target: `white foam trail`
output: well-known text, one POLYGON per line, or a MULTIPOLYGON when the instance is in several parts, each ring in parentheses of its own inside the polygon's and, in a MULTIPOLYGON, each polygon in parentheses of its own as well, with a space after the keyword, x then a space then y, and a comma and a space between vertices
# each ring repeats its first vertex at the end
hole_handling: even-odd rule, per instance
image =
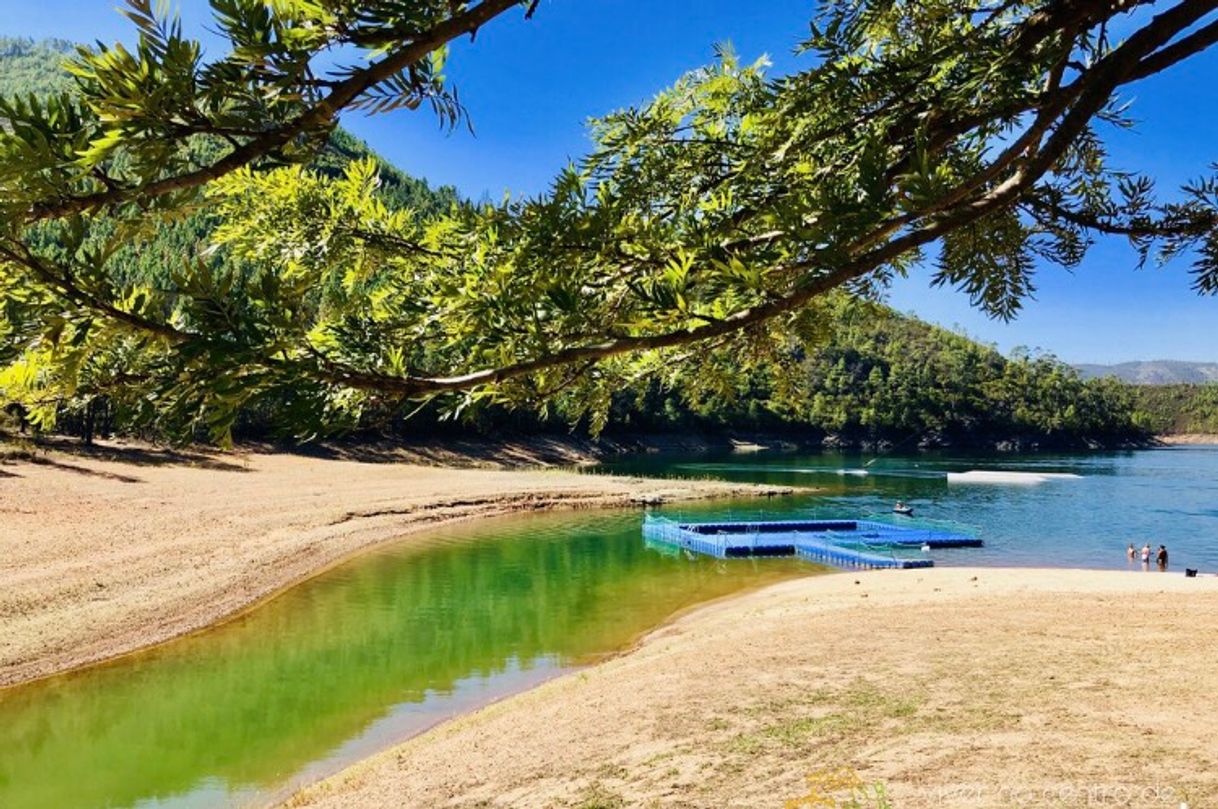
POLYGON ((972 470, 964 472, 947 472, 948 483, 1015 485, 1038 485, 1054 479, 1076 479, 1082 477, 1076 474, 1068 473, 1040 473, 1009 471, 985 470, 972 470))
MULTIPOLYGON (((873 474, 866 469, 844 469, 825 467, 793 467, 747 464, 734 465, 730 464, 692 464, 675 464, 674 468, 702 471, 727 471, 794 474, 852 476, 866 477, 873 474)), ((887 472, 882 474, 899 474, 887 472)))
POLYGON ((917 468, 890 468, 884 467, 870 468, 802 467, 756 464, 683 463, 674 464, 673 468, 701 472, 741 472, 813 475, 825 475, 861 477, 889 477, 942 480, 946 473, 940 471, 917 468))

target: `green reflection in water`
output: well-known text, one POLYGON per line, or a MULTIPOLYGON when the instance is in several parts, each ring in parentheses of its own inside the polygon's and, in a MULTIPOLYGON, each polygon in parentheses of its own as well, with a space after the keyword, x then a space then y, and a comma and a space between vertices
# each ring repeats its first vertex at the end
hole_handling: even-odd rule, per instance
POLYGON ((444 717, 622 647, 684 606, 815 569, 792 560, 724 561, 667 556, 643 547, 639 514, 601 513, 506 519, 429 534, 342 565, 224 626, 114 663, 0 693, 0 806, 6 809, 147 806, 223 806, 261 800, 295 779, 319 776, 444 717))

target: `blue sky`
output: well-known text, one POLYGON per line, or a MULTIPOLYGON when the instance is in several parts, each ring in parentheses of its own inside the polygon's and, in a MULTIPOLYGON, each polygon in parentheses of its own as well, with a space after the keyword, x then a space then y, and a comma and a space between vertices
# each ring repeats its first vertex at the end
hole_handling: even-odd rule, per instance
MULTIPOLYGON (((645 100, 684 71, 711 60, 713 43, 730 40, 744 59, 769 54, 778 72, 793 70, 801 63, 790 53, 806 29, 812 4, 806 0, 660 0, 543 0, 534 20, 526 22, 518 15, 492 22, 472 43, 457 43, 448 72, 471 115, 475 131, 442 132, 427 114, 402 112, 376 117, 349 116, 343 123, 404 170, 439 184, 453 184, 466 196, 534 193, 545 188, 556 169, 588 148, 584 123, 591 116, 645 100)), ((1167 358, 1218 362, 1218 298, 1201 298, 1190 290, 1186 261, 1136 272, 1132 253, 1119 240, 1098 243, 1074 274, 1047 265, 1038 276, 1038 294, 1014 323, 993 322, 970 307, 963 295, 928 286, 928 272, 919 272, 894 286, 889 303, 1008 350, 1017 346, 1046 349, 1072 362, 1167 358)), ((1138 130, 1114 134, 1110 142, 1116 164, 1159 176, 1164 192, 1197 175, 1218 159, 1218 53, 1211 50, 1168 73, 1130 88, 1138 130)), ((0 0, 0 33, 88 41, 128 38, 130 29, 110 0, 0 0)), ((207 6, 199 0, 178 3, 189 30, 202 31, 207 6)))

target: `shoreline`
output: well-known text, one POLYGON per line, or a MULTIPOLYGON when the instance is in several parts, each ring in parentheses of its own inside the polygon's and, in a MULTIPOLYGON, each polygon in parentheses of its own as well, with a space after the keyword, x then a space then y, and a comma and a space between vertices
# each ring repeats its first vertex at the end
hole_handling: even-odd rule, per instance
POLYGON ((1180 433, 1161 435, 1156 437, 1159 442, 1168 446, 1207 446, 1211 445, 1218 446, 1218 434, 1202 433, 1180 433))
MULTIPOLYGON (((968 693, 973 675, 998 680, 992 712, 1024 721, 1041 697, 986 661, 1022 642, 1039 644, 1037 655, 1015 657, 1025 679, 1066 660, 1102 658, 1115 672, 1135 663, 1152 666, 1137 676, 1194 681, 1206 695, 1218 688, 1218 676, 1192 670, 1193 659, 1218 655, 1218 578, 1147 574, 1143 570, 979 567, 877 572, 838 571, 754 588, 685 607, 616 650, 438 722, 320 779, 289 782, 265 796, 283 806, 318 807, 494 805, 531 806, 633 805, 748 806, 800 797, 798 770, 808 758, 839 760, 913 807, 1006 805, 942 800, 965 781, 937 783, 933 802, 926 781, 897 766, 892 750, 916 735, 919 746, 900 755, 913 760, 945 742, 921 738, 942 717, 919 705, 907 727, 904 706, 875 718, 870 702, 901 703, 906 691, 968 693), (835 724, 855 709, 884 727, 875 737, 835 724), (1129 659, 1127 635, 1146 645, 1140 660, 1129 659), (650 763, 659 756, 679 762, 660 774, 650 763), (648 761, 630 758, 637 745, 655 751, 648 761), (819 651, 806 647, 809 636, 828 645, 819 651), (464 748, 474 752, 471 762, 456 763, 464 748), (738 773, 755 770, 759 777, 744 783, 738 773), (775 748, 775 737, 799 752, 775 748), (741 693, 723 683, 749 683, 741 693)), ((687 499, 785 494, 800 490, 718 482, 579 474, 537 464, 573 465, 570 444, 449 446, 438 441, 416 454, 396 446, 281 454, 258 446, 234 453, 175 452, 124 444, 0 463, 0 689, 66 675, 236 620, 293 587, 357 556, 441 525, 539 510, 625 507, 687 499), (86 662, 53 668, 107 646, 121 650, 86 662)), ((1126 702, 1120 677, 1105 670, 1074 671, 1072 664, 1038 687, 1103 696, 1096 713, 1126 702)), ((1218 774, 1218 745, 1174 725, 1169 733, 1122 737, 1122 745, 1165 745, 1178 735, 1202 752, 1218 774)), ((970 764, 957 730, 948 739, 950 771, 961 755, 983 788, 999 794, 989 771, 1017 781, 1027 772, 970 764)), ((1197 781, 1167 759, 1155 765, 1186 786, 1190 799, 1218 796, 1218 778, 1197 781)), ((1075 727, 1085 755, 1071 766, 1120 757, 1086 742, 1100 724, 1075 727)), ((1157 704, 1159 714, 1195 714, 1208 706, 1189 690, 1181 704, 1157 704)), ((975 709, 939 694, 933 711, 975 709)), ((1040 717, 1041 733, 1062 717, 1040 717)))
POLYGON ((506 446, 498 459, 487 460, 485 444, 468 453, 446 448, 439 460, 451 464, 467 461, 467 468, 424 465, 436 456, 434 446, 424 458, 393 449, 360 459, 266 452, 181 453, 128 444, 109 444, 87 454, 41 453, 33 458, 0 463, 0 560, 0 618, 6 626, 0 641, 0 690, 102 664, 238 618, 288 589, 362 553, 441 525, 520 512, 566 509, 630 507, 674 501, 790 494, 794 489, 718 482, 591 475, 536 466, 539 454, 553 454, 553 447, 506 446))
MULTIPOLYGON (((454 722, 458 722, 481 711, 488 710, 559 680, 575 676, 616 660, 628 657, 642 648, 655 633, 702 610, 762 591, 776 582, 754 584, 732 593, 715 597, 679 608, 658 624, 636 634, 620 647, 574 663, 568 667, 550 672, 537 681, 475 703, 447 717, 435 719, 428 724, 398 738, 380 745, 375 749, 333 769, 322 770, 322 774, 297 780, 290 778, 285 782, 266 791, 265 799, 249 805, 270 808, 290 805, 296 796, 346 772, 360 767, 374 759, 454 722)), ((847 572, 825 567, 824 571, 810 572, 777 582, 784 583, 802 578, 834 575, 847 572)))
POLYGON ((524 806, 624 805, 753 806, 802 797, 821 760, 884 789, 900 807, 996 807, 1010 802, 1010 784, 1047 799, 1020 805, 1075 805, 1053 801, 1084 786, 1136 789, 1117 750, 1140 749, 1140 768, 1159 772, 1159 787, 1198 806, 1218 796, 1218 769, 1200 766, 1218 761, 1218 744, 1200 723, 1218 677, 1207 664, 1218 651, 1217 579, 1123 571, 1031 568, 939 568, 922 571, 876 571, 798 578, 684 609, 622 653, 441 723, 330 777, 300 789, 278 807, 344 809, 372 805, 449 806, 474 804, 524 806), (1158 690, 1130 704, 1123 683, 1153 675, 1158 690), (1131 625, 1112 624, 1112 611, 1135 602, 1155 615, 1131 614, 1131 625), (1148 654, 1132 655, 1127 633, 1146 639, 1148 654), (942 770, 906 766, 920 756, 942 761, 942 770), (706 685, 748 681, 750 688, 707 689, 706 685), (849 622, 852 632, 815 637, 849 622), (1062 610, 1070 610, 1071 624, 1061 624, 1062 610), (1020 658, 1009 655, 1012 644, 1020 644, 1020 658))

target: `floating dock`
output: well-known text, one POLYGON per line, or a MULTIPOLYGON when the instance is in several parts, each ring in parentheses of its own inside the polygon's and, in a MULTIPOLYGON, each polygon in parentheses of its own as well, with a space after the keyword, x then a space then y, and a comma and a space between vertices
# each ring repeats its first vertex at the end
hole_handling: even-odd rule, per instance
POLYGON ((718 558, 796 556, 831 566, 860 569, 889 568, 908 569, 934 566, 931 559, 897 555, 899 550, 982 547, 981 539, 940 527, 921 525, 897 526, 875 520, 828 520, 685 522, 647 514, 642 531, 647 541, 718 558))

